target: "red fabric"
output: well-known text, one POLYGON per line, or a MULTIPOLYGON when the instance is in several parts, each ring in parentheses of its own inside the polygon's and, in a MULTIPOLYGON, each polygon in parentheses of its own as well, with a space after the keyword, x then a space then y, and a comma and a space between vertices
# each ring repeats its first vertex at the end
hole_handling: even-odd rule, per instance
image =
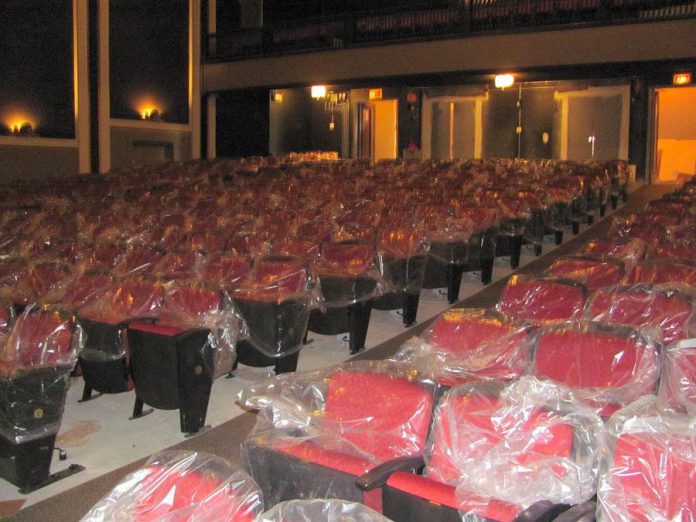
POLYGON ((537 376, 547 377, 575 388, 606 387, 617 387, 626 385, 632 380, 641 357, 640 348, 629 338, 600 333, 567 331, 554 331, 543 334, 538 341, 535 364, 537 376))
POLYGON ((636 264, 626 277, 626 284, 635 284, 640 283, 655 284, 673 282, 696 285, 696 267, 692 265, 669 261, 663 262, 643 262, 636 264))
POLYGON ((647 522, 653 520, 651 515, 658 514, 668 520, 690 520, 696 513, 696 467, 694 467, 693 441, 687 438, 671 437, 655 433, 640 433, 638 434, 623 434, 618 438, 614 452, 613 461, 608 480, 608 486, 615 490, 610 495, 610 505, 618 505, 623 512, 630 513, 632 520, 647 522))
POLYGON ((100 294, 105 292, 112 282, 112 277, 106 273, 99 272, 95 273, 81 274, 72 280, 62 300, 63 306, 68 310, 75 310, 92 298, 100 294))
POLYGON ((425 447, 432 406, 431 394, 416 383, 398 377, 377 373, 339 371, 333 374, 329 382, 324 413, 325 419, 332 421, 343 438, 353 443, 360 449, 380 462, 407 455, 419 454, 425 447))
POLYGON ((283 300, 295 295, 302 294, 306 291, 307 283, 307 272, 303 264, 293 260, 276 260, 269 259, 259 261, 255 267, 250 277, 245 283, 242 289, 235 293, 236 298, 258 301, 283 300))
POLYGON ((111 324, 117 324, 128 319, 144 315, 152 315, 161 305, 163 294, 163 289, 162 285, 150 281, 138 279, 131 279, 114 287, 105 294, 84 307, 80 312, 80 316, 89 320, 111 324))
POLYGON ((387 483, 390 487, 421 498, 431 503, 442 505, 455 509, 465 510, 477 505, 476 514, 487 519, 503 522, 510 522, 519 514, 520 510, 518 506, 493 499, 487 501, 487 505, 473 504, 477 499, 473 495, 470 504, 458 502, 455 493, 455 487, 423 476, 402 472, 397 472, 390 477, 387 483))
POLYGON ((183 327, 193 327, 200 326, 201 316, 218 311, 220 307, 220 294, 214 290, 190 284, 183 284, 175 287, 165 295, 161 309, 158 314, 159 324, 183 327))
POLYGON ((515 424, 500 422, 502 404, 496 398, 479 395, 454 395, 439 409, 432 452, 428 465, 428 473, 447 483, 456 484, 460 479, 460 471, 458 463, 464 460, 473 461, 486 458, 486 453, 513 433, 527 433, 534 441, 525 453, 516 456, 515 460, 520 464, 529 463, 543 456, 570 456, 573 444, 573 431, 569 425, 558 422, 547 425, 556 415, 554 412, 538 410, 533 412, 526 421, 515 424), (541 425, 546 425, 544 434, 537 433, 541 425))
POLYGON ((558 258, 547 271, 554 276, 575 280, 581 282, 587 286, 588 290, 593 291, 602 287, 618 284, 623 276, 623 268, 621 264, 612 262, 592 259, 572 258, 558 258))
POLYGON ((506 285, 499 300, 498 307, 500 311, 516 315, 524 319, 535 322, 544 321, 554 321, 578 319, 581 315, 585 304, 586 292, 585 287, 571 285, 556 281, 541 279, 529 279, 518 276, 513 276, 506 285))
POLYGON ((210 520, 227 520, 237 522, 252 522, 255 518, 252 505, 243 506, 244 499, 237 499, 229 488, 216 492, 221 486, 220 481, 214 477, 194 472, 176 473, 156 467, 146 468, 141 472, 148 473, 140 482, 139 486, 146 494, 145 498, 138 498, 133 507, 133 520, 139 522, 154 522, 173 515, 180 510, 176 517, 168 520, 184 521, 203 514, 210 520))
POLYGON ((690 245, 686 244, 684 245, 661 245, 656 248, 655 256, 661 258, 668 258, 678 260, 678 259, 687 260, 692 260, 696 259, 696 245, 690 245))
POLYGON ((18 318, 4 347, 0 348, 0 358, 4 363, 5 369, 27 368, 38 366, 49 366, 74 362, 67 360, 72 346, 72 327, 69 321, 64 319, 56 313, 41 312, 41 313, 23 314, 18 318))
POLYGON ((608 289, 600 289, 592 296, 587 309, 587 316, 593 320, 615 324, 635 326, 649 326, 657 329, 661 332, 664 344, 669 344, 683 338, 685 325, 692 311, 692 305, 688 299, 680 295, 648 292, 641 289, 616 290, 608 289))
POLYGON ((317 268, 318 273, 322 275, 330 275, 348 277, 356 277, 363 274, 369 270, 374 261, 374 251, 371 243, 324 243, 322 250, 322 257, 317 268))
POLYGON ((201 275, 201 280, 214 284, 218 284, 229 290, 233 290, 239 287, 241 283, 250 271, 250 262, 246 257, 232 256, 216 256, 209 259, 201 275))
POLYGON ((164 336, 172 337, 184 331, 182 328, 171 326, 156 324, 140 322, 134 322, 129 324, 128 328, 131 330, 135 330, 145 332, 152 333, 164 336))
POLYGON ((302 461, 320 465, 358 477, 372 469, 374 465, 368 461, 359 457, 328 449, 324 449, 309 442, 289 443, 282 439, 274 444, 274 448, 287 454, 297 458, 302 461))
POLYGON ((396 258, 403 259, 409 258, 423 251, 422 243, 423 235, 419 230, 413 227, 401 226, 403 227, 391 227, 388 229, 381 229, 379 244, 380 251, 386 255, 396 258))

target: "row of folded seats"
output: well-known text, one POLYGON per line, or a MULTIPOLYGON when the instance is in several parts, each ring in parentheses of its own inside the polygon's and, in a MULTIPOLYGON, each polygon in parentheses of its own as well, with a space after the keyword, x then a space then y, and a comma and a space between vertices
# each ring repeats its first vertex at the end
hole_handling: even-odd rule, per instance
MULTIPOLYGON (((489 279, 494 255, 510 255, 510 246, 498 249, 510 237, 518 253, 531 222, 529 201, 538 201, 537 213, 547 212, 548 201, 539 199, 543 171, 525 163, 375 165, 333 163, 248 171, 249 165, 237 164, 228 180, 230 164, 222 162, 160 171, 161 179, 145 190, 133 174, 79 182, 75 188, 49 189, 38 207, 14 188, 3 196, 16 198, 16 207, 2 214, 3 235, 0 241, 0 309, 5 316, 0 331, 3 394, 0 404, 0 474, 27 492, 61 477, 49 475, 50 460, 66 395, 69 372, 76 364, 85 382, 82 400, 92 399, 93 393, 117 393, 135 389, 134 419, 146 413, 144 406, 179 410, 182 432, 195 434, 204 424, 213 380, 240 365, 274 366, 277 373, 294 371, 308 330, 329 334, 348 332, 351 353, 363 349, 372 307, 386 309, 403 308, 405 325, 415 322, 419 292, 427 279, 438 281, 432 262, 441 261, 453 301, 460 290, 452 281, 466 269, 480 269, 489 279), (338 207, 333 194, 324 194, 327 214, 304 208, 302 217, 278 202, 297 195, 311 175, 336 190, 338 174, 346 174, 361 191, 347 194, 338 207), (79 344, 60 348, 71 356, 56 362, 49 334, 52 316, 66 317, 79 344), (386 203, 386 186, 408 185, 402 192, 421 204, 413 222, 386 203), (441 183, 456 195, 479 193, 466 206, 433 205, 441 183), (278 198, 265 201, 279 215, 252 216, 241 208, 258 202, 262 188, 278 198), (521 179, 534 180, 535 194, 523 194, 517 185, 521 179), (46 322, 48 332, 36 327, 29 336, 22 325, 46 322), (229 212, 235 204, 228 191, 239 188, 240 206, 229 212), (480 196, 497 203, 482 207, 480 196), (473 184, 474 170, 484 178, 473 184), (53 383, 54 372, 60 374, 60 384, 53 383), (368 196, 381 204, 371 206, 368 196), (281 218, 290 216, 290 226, 281 218)), ((603 182, 621 178, 609 175, 604 165, 549 164, 558 193, 569 178, 579 191, 558 205, 567 210, 556 223, 561 229, 580 216, 591 216, 587 201, 618 192, 603 182)), ((537 224, 537 242, 549 229, 543 216, 537 224)), ((309 199, 303 205, 318 205, 319 199, 309 199)))
POLYGON ((292 499, 334 497, 363 503, 394 520, 586 520, 637 521, 696 520, 696 264, 679 256, 661 256, 664 247, 687 256, 696 235, 696 183, 687 183, 682 189, 648 205, 644 212, 615 222, 607 238, 586 244, 582 256, 558 258, 543 275, 515 275, 508 281, 494 309, 451 308, 438 318, 426 335, 408 340, 390 361, 354 362, 315 372, 280 376, 242 391, 240 405, 259 412, 256 426, 242 446, 242 461, 263 492, 267 506, 292 499), (639 237, 634 223, 661 222, 681 206, 680 218, 649 241, 639 237))

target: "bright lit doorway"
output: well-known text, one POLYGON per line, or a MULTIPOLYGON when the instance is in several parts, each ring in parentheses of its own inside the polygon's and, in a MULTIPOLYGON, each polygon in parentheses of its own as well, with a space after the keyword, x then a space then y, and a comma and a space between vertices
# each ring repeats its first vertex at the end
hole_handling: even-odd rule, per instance
POLYGON ((669 183, 678 181, 687 176, 696 174, 696 87, 666 87, 655 90, 656 119, 655 130, 656 128, 653 168, 653 182, 662 183, 669 183))
POLYGON ((398 111, 397 100, 381 100, 368 103, 372 113, 371 129, 372 133, 371 160, 378 161, 382 159, 395 159, 398 154, 398 111))

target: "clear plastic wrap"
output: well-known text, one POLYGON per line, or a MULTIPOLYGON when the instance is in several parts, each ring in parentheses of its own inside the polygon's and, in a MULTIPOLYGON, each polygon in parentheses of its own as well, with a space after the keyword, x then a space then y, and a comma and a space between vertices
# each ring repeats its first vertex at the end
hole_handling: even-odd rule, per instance
POLYGON ((380 271, 385 281, 393 288, 399 291, 410 291, 418 294, 422 286, 425 269, 426 259, 429 249, 429 244, 425 238, 424 231, 414 226, 410 226, 406 223, 391 223, 380 229, 378 237, 378 245, 377 252, 380 271))
POLYGON ((630 522, 677 521, 684 522, 696 520, 696 418, 692 415, 676 414, 660 411, 657 398, 653 396, 644 396, 614 414, 607 424, 609 451, 603 461, 601 477, 598 489, 598 517, 605 522, 630 522))
POLYGON ((546 277, 534 277, 519 274, 511 276, 503 290, 496 308, 502 312, 513 315, 537 325, 560 321, 568 321, 581 318, 587 297, 587 289, 582 283, 568 279, 558 279, 546 277))
POLYGON ((622 261, 628 269, 645 258, 647 251, 647 245, 643 240, 636 238, 632 238, 622 239, 618 238, 610 239, 604 239, 600 238, 589 241, 580 251, 579 255, 586 257, 601 258, 613 258, 622 261))
POLYGON ((320 281, 324 303, 327 308, 337 308, 378 297, 384 293, 387 289, 379 270, 375 249, 372 243, 348 241, 346 242, 327 242, 322 245, 320 258, 313 268, 320 281))
POLYGON ((382 463, 400 457, 420 455, 424 451, 436 384, 414 371, 413 367, 388 361, 359 361, 310 372, 279 375, 269 381, 241 391, 239 403, 246 408, 259 410, 256 426, 242 446, 242 459, 263 491, 268 506, 281 500, 293 498, 321 498, 328 496, 350 500, 360 499, 354 478, 382 463), (350 475, 346 483, 341 482, 336 472, 350 475))
POLYGON ((540 378, 548 378, 561 383, 574 389, 578 397, 586 401, 603 416, 609 416, 617 409, 631 402, 641 395, 654 393, 659 376, 661 363, 657 343, 650 335, 633 328, 589 322, 575 322, 543 327, 533 336, 534 352, 532 373, 540 378))
POLYGON ((247 257, 239 256, 216 255, 207 256, 201 269, 200 278, 203 281, 220 286, 230 292, 240 287, 251 269, 251 265, 250 261, 247 257))
POLYGON ((616 259, 608 259, 600 260, 591 258, 576 256, 564 256, 556 259, 552 265, 547 269, 547 273, 556 277, 570 279, 583 283, 589 291, 593 291, 599 288, 607 286, 611 286, 619 283, 624 275, 624 266, 623 262, 616 259))
POLYGON ((267 357, 279 357, 289 355, 300 350, 311 310, 320 306, 322 301, 317 282, 312 276, 305 262, 295 257, 275 256, 267 256, 256 260, 253 269, 238 289, 231 294, 248 326, 248 341, 267 357))
POLYGON ((69 377, 84 343, 81 329, 72 316, 66 316, 57 311, 43 310, 35 306, 29 306, 17 319, 7 340, 0 350, 0 435, 16 444, 58 433, 66 396, 70 381, 69 377))
POLYGON ((375 522, 390 522, 388 518, 360 503, 331 499, 298 500, 281 502, 260 516, 256 522, 375 522))
POLYGON ((101 522, 121 520, 172 522, 199 522, 214 521, 254 522, 261 513, 263 506, 261 493, 252 479, 244 472, 220 457, 201 452, 183 451, 165 451, 152 456, 143 467, 128 475, 106 496, 95 505, 81 520, 85 522, 101 522))
POLYGON ((694 290, 685 285, 639 285, 602 288, 593 293, 584 312, 585 320, 638 327, 653 330, 653 336, 665 345, 669 345, 686 337, 696 335, 696 318, 694 306, 694 290))
POLYGON ((664 365, 660 381, 659 394, 659 406, 665 410, 680 413, 685 413, 696 419, 696 339, 690 338, 677 343, 666 350, 664 360, 664 365))
POLYGON ((599 466, 599 459, 605 449, 604 427, 601 419, 566 387, 527 376, 504 387, 501 383, 480 383, 455 387, 448 391, 438 405, 426 455, 426 475, 428 479, 456 486, 456 501, 464 520, 472 520, 476 517, 490 517, 496 520, 509 520, 537 501, 546 500, 556 504, 577 504, 593 497, 599 466), (510 518, 497 518, 502 512, 510 518))
POLYGON ((641 283, 650 284, 675 283, 683 283, 691 285, 696 285, 696 265, 692 263, 688 263, 684 261, 676 261, 669 259, 653 259, 638 263, 627 273, 623 281, 624 283, 629 285, 641 283))
POLYGON ((508 381, 513 380, 527 372, 530 362, 531 350, 528 338, 529 324, 495 310, 474 308, 451 308, 443 313, 434 324, 431 330, 421 337, 408 340, 395 356, 395 360, 408 363, 433 377, 439 384, 450 386, 474 380, 491 380, 508 381))

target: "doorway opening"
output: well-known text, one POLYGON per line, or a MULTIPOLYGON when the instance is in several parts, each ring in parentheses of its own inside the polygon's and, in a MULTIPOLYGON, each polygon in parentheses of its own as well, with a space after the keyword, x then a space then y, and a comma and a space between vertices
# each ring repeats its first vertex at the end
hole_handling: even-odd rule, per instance
POLYGON ((358 104, 358 157, 371 159, 373 161, 378 161, 382 159, 395 159, 398 154, 398 109, 397 100, 381 100, 358 104))
POLYGON ((690 87, 671 87, 659 88, 655 90, 655 131, 653 153, 653 170, 652 181, 659 183, 671 183, 681 181, 685 178, 696 174, 696 86, 690 87))

